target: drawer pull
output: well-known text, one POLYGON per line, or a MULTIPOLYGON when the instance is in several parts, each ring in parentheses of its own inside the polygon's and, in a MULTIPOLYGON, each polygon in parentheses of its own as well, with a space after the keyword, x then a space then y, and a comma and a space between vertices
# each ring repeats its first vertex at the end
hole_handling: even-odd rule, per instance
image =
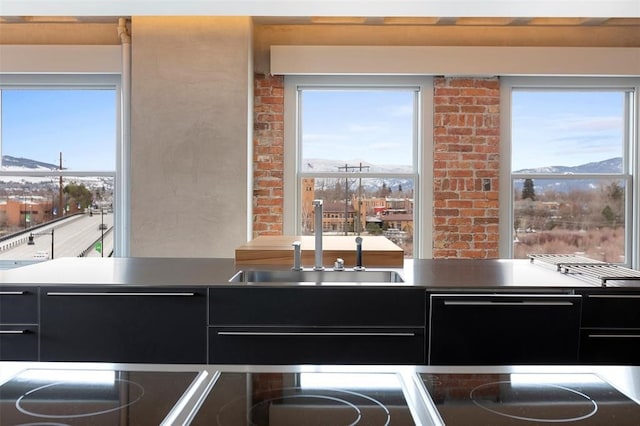
POLYGON ((0 334, 25 334, 29 331, 27 330, 0 330, 0 334))
POLYGON ((636 334, 589 334, 588 337, 591 338, 640 338, 640 335, 636 334))
POLYGON ((170 293, 152 292, 49 292, 45 294, 48 296, 195 296, 195 293, 191 292, 186 292, 182 293, 176 292, 177 293, 168 292, 170 293))
POLYGON ((611 299, 609 298, 616 299, 640 299, 640 295, 592 295, 591 294, 587 295, 588 298, 592 298, 611 299))
POLYGON ((415 337, 415 333, 396 333, 374 332, 369 333, 361 332, 248 332, 220 331, 217 335, 234 336, 365 336, 369 337, 373 336, 382 337, 415 337))
POLYGON ((0 296, 11 295, 22 295, 26 294, 26 291, 0 291, 0 296))
POLYGON ((560 302, 562 301, 554 302, 537 302, 533 301, 513 302, 491 301, 444 301, 444 306, 573 306, 573 302, 560 302))

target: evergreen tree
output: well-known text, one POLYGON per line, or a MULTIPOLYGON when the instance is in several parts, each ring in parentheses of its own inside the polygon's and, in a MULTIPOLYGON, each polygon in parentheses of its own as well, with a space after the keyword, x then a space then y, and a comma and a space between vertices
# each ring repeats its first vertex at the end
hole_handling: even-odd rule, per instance
POLYGON ((524 200, 525 199, 529 199, 534 202, 536 198, 535 193, 534 184, 532 179, 527 178, 524 181, 521 198, 524 200))
POLYGON ((615 214, 609 205, 608 205, 602 210, 602 214, 604 217, 606 222, 610 225, 614 225, 615 223, 615 214))

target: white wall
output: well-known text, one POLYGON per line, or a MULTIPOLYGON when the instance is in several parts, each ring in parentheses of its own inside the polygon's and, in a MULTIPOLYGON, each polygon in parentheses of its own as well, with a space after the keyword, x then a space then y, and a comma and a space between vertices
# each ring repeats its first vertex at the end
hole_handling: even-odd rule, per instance
POLYGON ((251 108, 253 77, 251 59, 251 18, 189 17, 133 17, 132 22, 131 157, 131 256, 226 257, 234 257, 234 248, 246 242, 249 205, 247 200, 249 144, 251 136, 251 108))

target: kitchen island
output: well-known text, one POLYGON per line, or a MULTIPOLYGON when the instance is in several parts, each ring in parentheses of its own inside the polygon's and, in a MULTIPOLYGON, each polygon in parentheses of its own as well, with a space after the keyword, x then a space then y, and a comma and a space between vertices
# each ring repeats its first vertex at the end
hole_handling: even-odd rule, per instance
MULTIPOLYGON (((233 259, 189 258, 60 258, 54 260, 3 271, 0 275, 0 284, 32 284, 45 286, 62 284, 148 286, 172 286, 213 285, 218 286, 239 285, 228 281, 238 270, 277 270, 290 268, 276 265, 236 265, 233 259)), ((403 286, 414 286, 432 289, 461 289, 542 288, 565 288, 594 287, 595 283, 557 272, 555 267, 525 260, 480 260, 450 259, 434 260, 428 259, 414 260, 406 259, 402 268, 367 268, 373 270, 380 269, 398 271, 404 280, 403 286)), ((300 285, 295 282, 278 282, 259 285, 280 286, 300 285)), ((354 283, 350 285, 373 285, 374 283, 354 283)), ((332 285, 332 283, 313 283, 317 285, 332 285)), ((257 283, 246 283, 241 285, 254 285, 257 283)))
POLYGON ((640 345, 636 330, 640 328, 640 292, 635 281, 601 284, 574 274, 560 272, 555 266, 527 260, 407 260, 403 268, 382 268, 401 277, 402 281, 263 282, 230 280, 239 270, 284 270, 280 267, 236 265, 232 259, 146 258, 63 258, 2 272, 0 291, 0 360, 19 361, 121 362, 193 364, 321 364, 414 365, 611 364, 640 365, 640 345))
POLYGON ((517 366, 469 367, 298 365, 276 366, 77 363, 22 363, 2 362, 0 366, 0 418, 4 425, 47 423, 78 425, 222 425, 254 424, 269 425, 317 424, 417 425, 530 424, 534 422, 569 423, 579 425, 635 425, 640 417, 640 367, 568 366, 517 366))

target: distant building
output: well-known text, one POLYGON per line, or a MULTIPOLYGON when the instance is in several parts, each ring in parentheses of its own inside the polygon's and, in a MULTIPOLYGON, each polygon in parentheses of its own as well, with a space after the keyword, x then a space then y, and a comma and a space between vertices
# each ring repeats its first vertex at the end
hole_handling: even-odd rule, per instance
POLYGON ((392 229, 405 232, 408 234, 413 234, 413 214, 404 213, 392 214, 383 215, 382 218, 383 224, 383 228, 388 230, 392 229))
POLYGON ((51 220, 53 216, 52 210, 53 206, 53 200, 45 198, 41 196, 10 196, 4 200, 0 200, 0 219, 6 227, 21 228, 28 228, 41 223, 51 220))
POLYGON ((353 228, 355 216, 355 209, 349 204, 335 202, 333 203, 329 203, 323 204, 323 231, 328 232, 353 232, 353 228))
POLYGON ((413 198, 396 198, 388 197, 385 199, 386 205, 386 214, 397 213, 402 213, 413 214, 413 198))
POLYGON ((302 210, 301 215, 303 233, 312 233, 314 228, 314 213, 313 202, 315 195, 315 178, 302 178, 301 201, 302 210))
MULTIPOLYGON (((365 231, 368 224, 374 225, 385 230, 390 229, 413 234, 413 221, 414 199, 407 197, 368 197, 364 194, 360 199, 357 194, 352 194, 348 203, 342 202, 323 202, 323 231, 336 233, 365 231)), ((315 192, 315 178, 303 178, 301 182, 301 216, 302 233, 307 234, 313 233, 315 220, 313 202, 316 197, 315 192)))

